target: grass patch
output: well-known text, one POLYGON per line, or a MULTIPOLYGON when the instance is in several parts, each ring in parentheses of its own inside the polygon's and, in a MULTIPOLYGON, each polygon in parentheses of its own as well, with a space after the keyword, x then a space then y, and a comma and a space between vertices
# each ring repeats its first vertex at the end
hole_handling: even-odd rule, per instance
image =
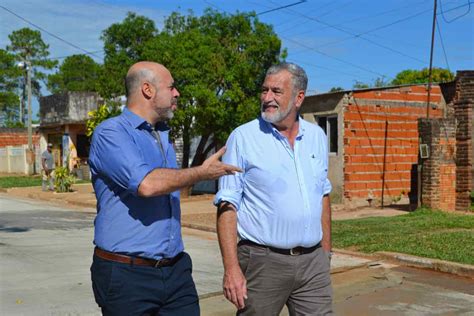
MULTIPOLYGON (((42 184, 42 180, 40 175, 35 175, 31 176, 4 176, 0 177, 0 188, 26 187, 37 186, 41 186, 42 184)), ((76 184, 90 183, 90 181, 84 180, 76 180, 76 184)))
POLYGON ((474 264, 474 216, 470 215, 456 214, 425 209, 420 209, 414 212, 394 217, 375 217, 362 219, 333 221, 333 245, 337 248, 348 248, 368 253, 379 251, 385 251, 396 252, 468 264, 474 264))
POLYGON ((8 176, 0 177, 0 188, 24 187, 37 186, 41 186, 41 176, 37 175, 39 176, 8 176))

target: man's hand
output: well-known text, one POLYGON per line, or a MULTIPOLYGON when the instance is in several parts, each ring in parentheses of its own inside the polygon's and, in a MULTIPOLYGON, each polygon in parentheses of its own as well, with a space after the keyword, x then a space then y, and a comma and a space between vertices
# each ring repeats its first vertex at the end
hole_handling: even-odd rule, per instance
POLYGON ((225 145, 224 147, 204 161, 202 165, 198 168, 201 168, 201 172, 204 174, 204 178, 209 179, 217 179, 224 175, 228 175, 233 174, 236 172, 242 172, 242 170, 235 166, 222 163, 219 159, 226 151, 225 145))
POLYGON ((245 308, 245 299, 247 299, 247 289, 246 284, 247 282, 239 266, 238 266, 228 271, 225 271, 224 275, 223 284, 223 289, 226 299, 233 303, 239 310, 245 308))

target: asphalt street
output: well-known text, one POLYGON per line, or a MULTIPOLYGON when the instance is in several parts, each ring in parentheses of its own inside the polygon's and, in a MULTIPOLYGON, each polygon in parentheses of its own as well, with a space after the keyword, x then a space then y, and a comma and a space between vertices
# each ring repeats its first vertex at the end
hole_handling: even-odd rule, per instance
MULTIPOLYGON (((89 269, 91 262, 93 246, 93 226, 94 214, 61 208, 42 202, 14 199, 2 195, 0 199, 0 265, 1 269, 0 310, 2 315, 100 315, 100 311, 95 304, 92 293, 89 269)), ((189 230, 184 236, 185 245, 193 260, 193 273, 200 297, 212 296, 221 290, 222 265, 216 242, 211 233, 189 230)))
MULTIPOLYGON (((16 198, 0 193, 0 315, 101 315, 92 295, 89 267, 91 263, 94 213, 77 209, 63 208, 49 203, 16 198)), ((474 315, 474 283, 473 279, 438 272, 407 267, 396 263, 374 258, 336 253, 331 264, 331 269, 334 291, 334 309, 336 315, 398 315, 474 315)), ((215 233, 183 228, 183 236, 186 250, 193 258, 193 274, 200 297, 201 313, 206 316, 235 315, 235 308, 221 295, 222 265, 215 233)), ((285 309, 281 315, 288 315, 285 309)))

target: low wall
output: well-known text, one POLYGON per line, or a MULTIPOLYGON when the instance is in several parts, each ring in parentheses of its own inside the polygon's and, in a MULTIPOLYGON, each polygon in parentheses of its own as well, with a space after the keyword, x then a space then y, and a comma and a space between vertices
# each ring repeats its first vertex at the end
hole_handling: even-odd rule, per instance
POLYGON ((20 146, 8 146, 0 148, 0 172, 5 173, 14 173, 29 174, 38 173, 40 170, 40 160, 39 147, 35 145, 35 154, 33 158, 33 163, 29 163, 31 157, 28 157, 28 145, 22 145, 20 146))

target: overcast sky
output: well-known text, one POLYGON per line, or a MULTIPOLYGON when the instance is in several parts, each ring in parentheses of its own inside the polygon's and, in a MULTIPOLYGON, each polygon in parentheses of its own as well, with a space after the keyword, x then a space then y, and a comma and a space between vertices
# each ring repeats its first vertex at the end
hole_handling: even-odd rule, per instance
MULTIPOLYGON (((384 76, 389 81, 400 71, 406 69, 420 69, 429 66, 429 58, 433 8, 433 0, 362 0, 350 1, 342 0, 300 1, 296 0, 240 1, 208 0, 182 1, 178 0, 170 1, 53 0, 0 0, 0 48, 9 44, 8 34, 17 29, 25 27, 35 28, 34 24, 56 36, 42 32, 42 38, 50 47, 51 56, 63 61, 64 56, 94 51, 93 59, 102 63, 102 43, 99 38, 102 31, 113 23, 122 21, 129 10, 152 19, 160 31, 166 17, 174 10, 186 15, 189 9, 199 16, 207 6, 228 13, 255 11, 261 21, 272 25, 288 51, 287 61, 298 63, 306 69, 309 77, 308 94, 323 93, 336 86, 350 89, 356 80, 370 83, 378 77, 384 76)), ((473 54, 474 32, 474 0, 438 0, 438 31, 435 38, 434 66, 448 68, 452 71, 474 69, 473 54)), ((33 102, 34 113, 38 111, 38 102, 33 102)), ((48 91, 44 89, 43 94, 48 95, 48 91)))

